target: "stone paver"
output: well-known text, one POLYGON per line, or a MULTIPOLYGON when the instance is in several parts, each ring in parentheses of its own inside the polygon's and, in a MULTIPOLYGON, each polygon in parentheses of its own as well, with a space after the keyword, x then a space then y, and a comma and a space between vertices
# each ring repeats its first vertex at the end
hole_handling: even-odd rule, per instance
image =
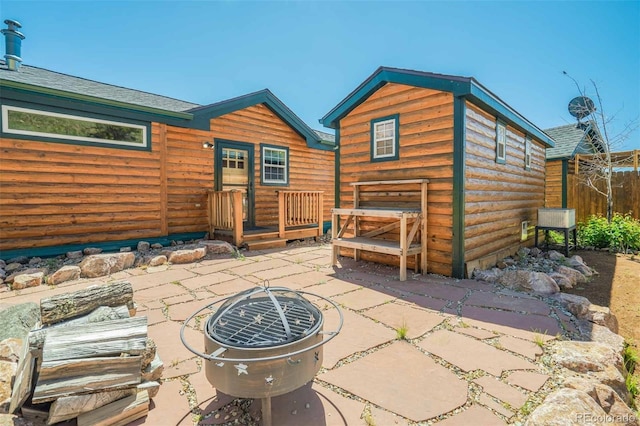
POLYGON ((468 372, 479 369, 490 373, 499 377, 503 371, 521 369, 536 369, 536 365, 475 339, 446 330, 438 330, 420 342, 419 346, 431 353, 440 357, 468 372))
POLYGON ((485 328, 488 326, 492 330, 520 337, 531 338, 533 333, 545 334, 551 338, 561 331, 555 319, 549 316, 533 315, 529 315, 513 312, 508 312, 471 306, 463 306, 462 311, 462 317, 464 321, 474 325, 473 320, 479 321, 485 323, 485 328))
POLYGON ((413 339, 423 335, 446 319, 438 314, 396 303, 387 303, 362 312, 363 315, 378 321, 396 330, 402 327, 406 327, 407 331, 407 338, 413 339))
POLYGON ((501 414, 509 420, 514 414, 514 412, 510 410, 502 404, 493 400, 488 394, 482 393, 478 399, 479 403, 501 414))
POLYGON ((497 335, 493 332, 486 330, 476 328, 468 327, 457 327, 455 330, 456 332, 471 336, 481 340, 491 338, 495 338, 497 335))
POLYGON ((376 408, 372 406, 370 410, 371 419, 374 425, 389 426, 409 426, 410 422, 406 419, 394 413, 376 408))
POLYGON ((478 405, 472 405, 467 409, 448 418, 437 424, 441 426, 466 426, 471 425, 494 426, 501 426, 507 424, 491 412, 485 408, 478 405))
POLYGON ((158 286, 164 284, 180 281, 196 276, 194 273, 188 270, 179 268, 174 270, 173 268, 165 271, 130 277, 125 280, 132 284, 134 290, 134 294, 139 291, 146 288, 158 286))
POLYGON ((178 425, 186 420, 191 421, 192 416, 186 394, 182 393, 182 386, 180 381, 167 381, 162 384, 156 397, 153 399, 148 416, 145 419, 144 423, 150 425, 178 425))
POLYGON ((513 371, 506 379, 507 382, 521 387, 534 392, 540 389, 546 382, 550 377, 547 375, 533 372, 525 371, 513 371))
POLYGON ((159 299, 182 295, 185 293, 185 289, 177 284, 163 284, 156 287, 149 288, 139 291, 134 290, 135 300, 142 302, 143 304, 147 301, 152 300, 157 300, 159 299))
POLYGON ((470 305, 483 307, 496 308, 512 311, 528 312, 533 314, 546 315, 550 314, 550 307, 542 301, 533 299, 528 299, 519 297, 515 297, 493 293, 476 291, 471 293, 468 298, 464 301, 464 305, 470 305))
POLYGON ((164 380, 196 373, 200 370, 194 358, 174 364, 170 363, 169 364, 165 363, 164 369, 162 375, 162 379, 164 380))
POLYGON ((332 371, 319 375, 319 379, 341 387, 375 404, 415 421, 425 420, 447 412, 465 404, 467 397, 467 383, 454 375, 451 371, 440 365, 411 345, 405 342, 396 342, 391 345, 332 371))
POLYGON ((180 281, 181 285, 191 290, 199 289, 204 287, 221 283, 229 281, 237 278, 236 276, 226 273, 222 272, 212 273, 213 274, 202 275, 180 281))
POLYGON ((533 342, 517 338, 510 336, 501 336, 498 340, 499 344, 510 351, 518 353, 532 360, 534 360, 543 353, 542 348, 533 342))
POLYGON ((527 398, 525 394, 513 387, 500 381, 494 377, 484 376, 473 380, 474 382, 482 387, 485 392, 507 403, 516 410, 520 408, 526 402, 527 398))
POLYGON ((272 424, 280 426, 325 425, 339 426, 364 425, 360 417, 364 409, 364 403, 346 398, 328 389, 322 387, 315 383, 307 385, 287 394, 272 398, 272 424))
POLYGON ((446 300, 420 295, 410 294, 404 294, 400 295, 398 300, 407 302, 421 308, 426 309, 433 311, 442 311, 445 306, 450 302, 446 300))
POLYGON ((391 301, 395 299, 395 296, 389 295, 376 291, 364 288, 341 295, 333 297, 332 300, 354 310, 359 310, 383 304, 391 301))
POLYGON ((445 283, 431 282, 426 283, 411 281, 394 283, 392 287, 395 289, 408 292, 439 299, 457 302, 466 296, 467 290, 445 283))
MULTIPOLYGON (((328 368, 332 368, 342 359, 347 357, 352 354, 366 350, 396 338, 396 333, 384 326, 362 316, 347 310, 343 310, 344 322, 342 330, 340 334, 323 347, 323 367, 328 368)), ((329 331, 337 329, 339 322, 338 316, 333 309, 325 315, 324 331, 329 331)))
POLYGON ((289 264, 289 265, 266 270, 260 271, 253 273, 254 276, 262 280, 272 280, 284 277, 289 277, 310 272, 314 269, 307 266, 299 264, 289 264))
POLYGON ((325 283, 311 286, 303 288, 303 291, 307 291, 321 296, 330 298, 336 295, 357 290, 362 288, 361 286, 342 281, 343 280, 332 280, 325 283))
MULTIPOLYGON (((168 321, 154 325, 148 327, 148 335, 155 341, 157 348, 157 352, 166 367, 178 363, 196 356, 183 345, 180 338, 180 324, 172 321, 168 321)), ((185 338, 189 344, 197 350, 204 350, 204 339, 203 334, 194 330, 189 328, 185 328, 185 338)))
POLYGON ((236 278, 236 279, 218 284, 208 286, 207 289, 216 295, 224 296, 225 295, 233 294, 256 287, 256 284, 246 280, 242 278, 236 278))
MULTIPOLYGON (((171 305, 168 307, 169 317, 172 321, 176 321, 183 322, 189 317, 197 311, 209 305, 213 301, 214 297, 212 295, 212 300, 201 300, 193 301, 186 303, 171 305)), ((210 308, 206 308, 201 311, 198 316, 204 315, 209 317, 213 312, 210 308)), ((190 326, 194 326, 194 324, 190 322, 190 326)))
POLYGON ((247 261, 244 265, 235 267, 233 268, 234 273, 240 276, 254 274, 260 271, 263 271, 271 269, 283 268, 291 265, 291 263, 286 260, 282 259, 270 259, 263 261, 259 262, 253 261, 247 261))

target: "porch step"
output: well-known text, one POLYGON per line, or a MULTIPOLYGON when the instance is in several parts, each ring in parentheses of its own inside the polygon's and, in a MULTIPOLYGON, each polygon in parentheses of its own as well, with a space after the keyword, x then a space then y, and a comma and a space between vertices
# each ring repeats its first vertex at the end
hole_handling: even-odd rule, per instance
POLYGON ((286 247, 287 239, 273 238, 271 239, 263 239, 259 240, 245 241, 248 250, 256 250, 274 248, 279 248, 286 247))
POLYGON ((270 231, 254 232, 250 231, 244 233, 243 238, 246 243, 250 242, 264 240, 271 240, 278 239, 279 233, 278 231, 270 231))

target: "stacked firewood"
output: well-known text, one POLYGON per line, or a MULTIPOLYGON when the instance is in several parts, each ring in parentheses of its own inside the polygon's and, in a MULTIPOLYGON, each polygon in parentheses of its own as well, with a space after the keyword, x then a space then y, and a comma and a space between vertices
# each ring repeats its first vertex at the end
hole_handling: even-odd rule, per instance
POLYGON ((157 393, 163 365, 155 350, 155 344, 147 337, 147 317, 135 317, 132 286, 128 281, 101 286, 93 286, 83 290, 42 299, 40 303, 41 320, 25 340, 12 392, 10 412, 15 413, 21 410, 23 417, 44 421, 48 425, 76 418, 78 426, 89 425, 125 425, 148 414, 150 399, 157 393))

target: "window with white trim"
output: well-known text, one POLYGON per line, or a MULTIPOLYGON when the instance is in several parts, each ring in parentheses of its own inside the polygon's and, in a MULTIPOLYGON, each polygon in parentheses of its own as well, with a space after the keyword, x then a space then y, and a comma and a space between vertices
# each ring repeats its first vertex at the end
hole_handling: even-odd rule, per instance
POLYGON ((284 185, 288 184, 288 149, 284 148, 279 148, 262 145, 262 184, 275 184, 284 185))
POLYGON ((2 129, 4 133, 75 141, 144 148, 148 146, 147 126, 66 114, 30 109, 7 105, 2 105, 2 129))
POLYGON ((501 163, 506 163, 506 128, 505 123, 497 122, 496 129, 496 162, 501 163))
POLYGON ((371 120, 371 161, 380 161, 395 160, 399 158, 398 155, 399 142, 398 137, 398 114, 371 120))
POLYGON ((525 159, 524 157, 525 163, 525 170, 529 170, 531 166, 531 140, 529 137, 525 137, 525 159))

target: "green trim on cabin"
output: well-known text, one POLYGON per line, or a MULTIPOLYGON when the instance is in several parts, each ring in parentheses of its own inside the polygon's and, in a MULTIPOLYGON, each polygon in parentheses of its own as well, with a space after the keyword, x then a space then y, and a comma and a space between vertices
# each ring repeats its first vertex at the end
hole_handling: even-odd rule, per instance
POLYGON ((207 232, 196 232, 194 233, 171 234, 166 236, 125 240, 121 240, 91 243, 63 245, 33 248, 8 250, 0 251, 0 259, 7 260, 18 256, 39 257, 51 257, 61 255, 73 251, 80 251, 88 247, 99 248, 106 252, 117 252, 123 247, 137 247, 138 242, 145 241, 151 244, 159 243, 165 246, 170 246, 171 241, 183 241, 203 239, 207 232))
POLYGON ((248 168, 248 178, 249 180, 247 192, 247 215, 246 226, 252 227, 255 226, 255 145, 247 142, 241 142, 217 138, 214 138, 214 187, 216 191, 223 191, 222 166, 222 149, 226 148, 244 150, 248 152, 247 164, 248 168))
POLYGON ((370 120, 370 162, 377 162, 394 161, 399 159, 399 114, 388 115, 388 116, 377 118, 370 120), (395 120, 394 123, 395 128, 394 131, 394 155, 386 157, 375 157, 375 153, 376 149, 374 141, 375 141, 375 124, 390 120, 395 120))
POLYGON ((60 98, 69 99, 113 107, 120 109, 137 111, 158 116, 176 118, 186 120, 192 120, 193 114, 186 112, 177 112, 156 108, 107 99, 81 94, 55 89, 7 80, 0 80, 0 86, 4 95, 5 88, 18 89, 26 92, 30 92, 60 98))
POLYGON ((289 155, 289 148, 285 146, 281 146, 277 145, 261 143, 260 146, 261 170, 260 173, 260 183, 262 186, 285 187, 290 187, 290 175, 289 168, 290 170, 289 155), (265 170, 264 157, 264 148, 270 148, 278 150, 282 150, 286 152, 285 167, 285 182, 283 183, 265 182, 264 175, 265 170))
POLYGON ((335 107, 319 120, 325 127, 337 129, 337 123, 381 87, 388 83, 402 84, 453 93, 454 97, 462 96, 483 109, 501 117, 520 130, 537 138, 549 147, 554 147, 554 141, 540 129, 510 107, 495 95, 472 78, 438 74, 386 67, 380 67, 335 107))
POLYGON ((259 104, 263 104, 301 136, 305 139, 308 147, 325 151, 329 151, 334 148, 326 143, 322 143, 318 135, 291 110, 268 89, 263 90, 227 100, 204 106, 191 109, 188 111, 194 115, 193 123, 191 127, 203 130, 210 130, 210 119, 214 118, 259 104))
POLYGON ((99 119, 104 120, 108 117, 112 121, 116 120, 123 124, 134 124, 146 127, 146 145, 142 146, 125 145, 103 142, 84 141, 68 139, 63 136, 57 137, 18 134, 16 133, 3 131, 3 117, 0 113, 0 137, 31 141, 38 141, 74 145, 98 147, 116 149, 152 152, 152 135, 151 122, 147 121, 131 120, 133 119, 111 116, 107 117, 103 114, 98 114, 77 109, 73 110, 51 106, 44 106, 40 104, 31 104, 13 100, 8 102, 2 102, 1 105, 12 106, 26 108, 37 111, 58 113, 94 119, 99 119))
POLYGON ((334 205, 336 208, 340 208, 340 180, 341 176, 340 169, 340 160, 341 156, 340 151, 340 128, 338 122, 338 126, 335 130, 335 134, 334 169, 334 205))
POLYGON ((464 97, 456 96, 454 99, 454 107, 453 172, 453 230, 452 253, 452 276, 456 278, 465 278, 465 252, 464 248, 465 242, 465 164, 466 154, 465 150, 466 128, 466 106, 464 97))
POLYGON ((568 177, 568 160, 564 159, 563 161, 562 159, 562 193, 561 191, 562 197, 562 208, 567 208, 567 195, 568 185, 567 181, 568 177))

